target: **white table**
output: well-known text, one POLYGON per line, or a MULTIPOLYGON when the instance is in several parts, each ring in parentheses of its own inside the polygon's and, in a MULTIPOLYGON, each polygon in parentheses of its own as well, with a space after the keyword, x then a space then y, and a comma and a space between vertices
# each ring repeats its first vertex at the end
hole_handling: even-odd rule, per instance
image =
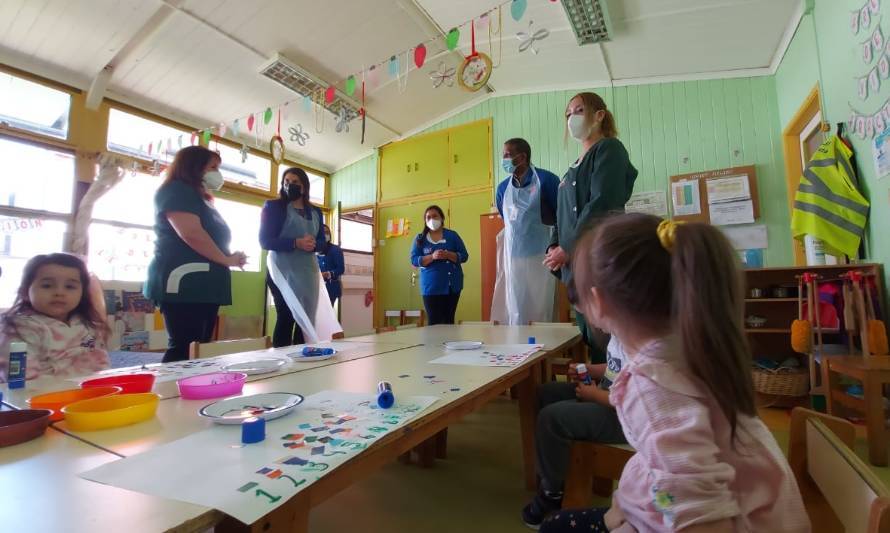
MULTIPOLYGON (((433 395, 442 398, 399 431, 389 434, 371 447, 328 474, 259 521, 247 527, 225 516, 217 528, 226 531, 307 531, 309 509, 435 435, 467 414, 476 410, 511 386, 518 386, 526 487, 534 488, 534 428, 536 405, 536 387, 540 383, 542 363, 546 357, 564 352, 579 341, 578 329, 565 327, 435 326, 352 339, 355 343, 372 342, 376 347, 391 343, 408 344, 423 341, 424 345, 399 348, 380 354, 273 376, 245 384, 244 394, 281 391, 309 395, 322 390, 331 389, 353 392, 372 392, 380 380, 391 381, 396 396, 433 395), (516 367, 479 367, 433 364, 429 361, 445 354, 441 343, 448 340, 482 340, 489 344, 525 343, 531 335, 546 348, 516 367), (432 384, 422 376, 431 375, 444 382, 432 384)), ((81 438, 94 445, 125 457, 206 429, 210 423, 198 417, 197 410, 208 402, 171 397, 160 403, 156 419, 127 427, 97 432, 72 433, 67 439, 81 438)), ((223 514, 190 505, 196 516, 184 517, 176 510, 185 503, 168 502, 171 510, 169 523, 176 522, 182 531, 191 531, 219 521, 223 514)), ((34 465, 19 467, 28 470, 47 469, 41 455, 33 458, 34 465)), ((62 472, 66 478, 96 465, 82 465, 62 472)), ((127 531, 158 530, 135 523, 127 531)), ((104 499, 97 512, 117 503, 104 499)), ((9 454, 0 448, 0 461, 5 462, 9 454)), ((104 487, 109 491, 130 495, 128 491, 104 487)), ((167 524, 167 510, 158 510, 167 524)), ((64 421, 56 424, 61 431, 66 430, 64 421)), ((54 455, 50 454, 46 461, 51 462, 54 455)), ((92 483, 77 479, 78 483, 92 483)))

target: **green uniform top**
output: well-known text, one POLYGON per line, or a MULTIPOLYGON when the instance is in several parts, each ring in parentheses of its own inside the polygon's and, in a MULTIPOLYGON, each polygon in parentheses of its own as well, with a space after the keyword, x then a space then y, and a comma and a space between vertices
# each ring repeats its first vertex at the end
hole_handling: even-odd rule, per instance
MULTIPOLYGON (((559 245, 570 257, 574 249, 575 242, 581 230, 594 223, 597 218, 616 212, 622 212, 633 191, 633 186, 639 172, 631 163, 625 147, 616 137, 602 138, 570 167, 559 184, 557 202, 557 223, 551 228, 551 238, 548 248, 559 245)), ((567 285, 571 279, 570 269, 567 264, 561 271, 561 279, 567 285)))
POLYGON ((181 181, 173 181, 162 186, 155 195, 155 226, 156 239, 154 257, 148 269, 148 277, 143 290, 145 296, 158 303, 204 303, 224 305, 231 305, 231 273, 228 267, 212 262, 198 253, 182 240, 167 219, 167 214, 171 212, 184 212, 198 216, 203 228, 222 252, 228 255, 231 238, 231 231, 216 209, 193 188, 181 181))

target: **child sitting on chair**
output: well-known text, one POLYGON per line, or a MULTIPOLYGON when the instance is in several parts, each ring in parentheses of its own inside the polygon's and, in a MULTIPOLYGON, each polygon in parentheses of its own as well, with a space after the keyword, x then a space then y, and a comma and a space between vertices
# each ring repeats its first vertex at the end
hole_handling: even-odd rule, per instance
POLYGON ((15 302, 0 318, 0 380, 5 382, 10 342, 26 342, 28 347, 27 379, 33 379, 43 375, 84 375, 109 367, 109 357, 105 348, 109 332, 104 313, 104 300, 97 280, 92 280, 83 261, 71 254, 56 253, 36 256, 26 264, 15 302))
POLYGON ((627 214, 607 219, 578 241, 573 260, 581 311, 592 323, 619 338, 627 356, 627 363, 611 388, 610 396, 627 439, 637 452, 626 465, 609 509, 559 510, 540 525, 543 532, 582 531, 669 531, 698 532, 731 531, 808 532, 811 528, 793 475, 776 442, 756 413, 750 369, 750 356, 743 331, 743 286, 734 249, 718 228, 702 223, 676 224, 651 215, 627 214))

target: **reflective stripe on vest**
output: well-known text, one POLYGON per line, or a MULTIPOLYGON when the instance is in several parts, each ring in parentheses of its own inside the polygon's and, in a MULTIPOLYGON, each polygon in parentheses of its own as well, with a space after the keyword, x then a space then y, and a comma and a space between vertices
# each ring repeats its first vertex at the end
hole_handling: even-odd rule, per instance
POLYGON ((853 256, 857 254, 868 216, 869 202, 856 190, 855 179, 849 159, 851 152, 835 135, 822 144, 806 167, 795 197, 791 225, 793 236, 799 238, 808 235, 822 240, 830 253, 853 256))

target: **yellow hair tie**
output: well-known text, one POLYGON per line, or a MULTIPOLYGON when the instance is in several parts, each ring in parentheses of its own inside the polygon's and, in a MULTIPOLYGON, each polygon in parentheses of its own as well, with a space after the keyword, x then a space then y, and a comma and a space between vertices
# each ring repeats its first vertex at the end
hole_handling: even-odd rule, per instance
POLYGON ((677 222, 670 220, 663 220, 659 225, 657 229, 657 234, 663 248, 669 252, 669 253, 673 251, 675 239, 676 229, 678 225, 684 223, 681 221, 677 222))

